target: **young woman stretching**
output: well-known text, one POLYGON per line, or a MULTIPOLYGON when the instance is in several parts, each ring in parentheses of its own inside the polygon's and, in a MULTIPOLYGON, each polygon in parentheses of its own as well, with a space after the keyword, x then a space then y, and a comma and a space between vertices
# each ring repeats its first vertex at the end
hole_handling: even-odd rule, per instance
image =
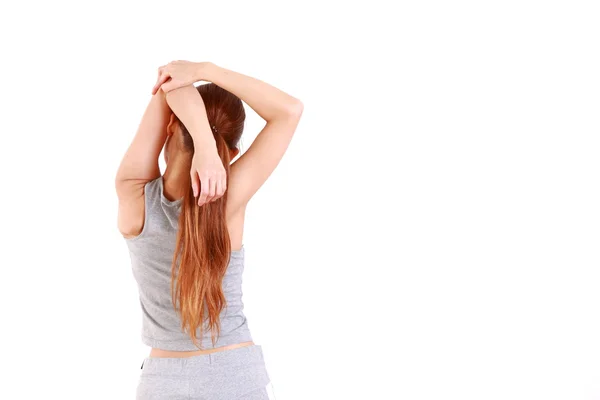
POLYGON ((138 285, 142 316, 142 342, 152 348, 148 357, 144 359, 137 391, 137 399, 171 399, 250 400, 269 399, 267 388, 270 381, 264 362, 261 345, 254 343, 243 311, 242 278, 244 263, 243 228, 246 205, 276 167, 287 149, 303 111, 303 105, 299 100, 261 81, 207 62, 175 61, 160 68, 157 82, 152 91, 153 96, 144 114, 136 134, 120 165, 115 182, 119 202, 118 227, 129 248, 133 273, 138 285), (267 121, 265 126, 247 151, 233 163, 244 126, 245 115, 242 100, 267 121), (163 147, 166 169, 161 176, 158 159, 163 147), (194 87, 197 81, 211 82, 194 87))

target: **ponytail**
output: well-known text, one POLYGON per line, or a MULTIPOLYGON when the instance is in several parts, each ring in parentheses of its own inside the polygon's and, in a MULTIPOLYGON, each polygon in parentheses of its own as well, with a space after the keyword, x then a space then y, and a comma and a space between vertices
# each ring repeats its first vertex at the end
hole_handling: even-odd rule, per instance
MULTIPOLYGON (((198 342, 199 337, 201 342, 205 331, 211 330, 212 345, 215 346, 216 338, 220 333, 220 314, 226 305, 226 299, 221 285, 231 257, 231 244, 226 220, 227 191, 217 200, 198 206, 192 190, 190 180, 186 187, 181 209, 175 251, 172 264, 171 285, 172 303, 181 316, 182 330, 188 332, 195 346, 202 349, 198 342)), ((230 151, 223 137, 213 129, 217 150, 226 171, 228 187, 231 159, 230 151)), ((185 140, 190 140, 189 134, 182 123, 181 125, 185 140)))

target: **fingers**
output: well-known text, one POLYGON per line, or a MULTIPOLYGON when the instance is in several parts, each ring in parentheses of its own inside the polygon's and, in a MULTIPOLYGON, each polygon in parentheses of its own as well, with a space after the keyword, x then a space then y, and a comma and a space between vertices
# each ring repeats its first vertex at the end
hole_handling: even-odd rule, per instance
POLYGON ((211 202, 216 199, 216 180, 215 178, 211 178, 210 180, 209 178, 209 191, 207 197, 207 203, 211 202))
POLYGON ((223 196, 226 190, 226 181, 225 177, 215 177, 211 178, 207 177, 201 180, 200 185, 200 193, 198 199, 198 205, 201 206, 216 200, 223 196))
POLYGON ((196 198, 198 196, 199 186, 199 181, 197 173, 194 171, 192 171, 191 178, 191 183, 194 197, 196 198))
POLYGON ((167 92, 164 85, 170 78, 169 74, 165 72, 159 78, 157 82, 153 88, 153 94, 156 94, 161 87, 163 88, 163 91, 167 92))
POLYGON ((177 88, 182 86, 181 84, 177 84, 177 82, 173 81, 173 79, 169 77, 167 81, 160 86, 160 90, 161 88, 165 94, 166 93, 177 88))
POLYGON ((221 174, 217 174, 215 177, 211 178, 211 193, 213 192, 212 188, 214 187, 214 196, 208 201, 214 201, 222 197, 226 190, 227 181, 226 180, 226 173, 224 172, 221 174))
POLYGON ((218 169, 199 167, 193 165, 190 171, 191 185, 194 197, 198 206, 201 206, 216 200, 223 196, 227 189, 227 174, 224 168, 218 169))
POLYGON ((218 198, 222 197, 224 195, 226 188, 226 179, 227 178, 223 177, 216 180, 216 195, 215 199, 218 198))
POLYGON ((156 94, 161 87, 170 77, 170 75, 165 66, 158 68, 158 76, 157 81, 152 90, 152 95, 156 94))
POLYGON ((159 67, 158 69, 157 80, 154 86, 153 87, 152 91, 152 95, 155 95, 158 90, 158 81, 159 81, 162 74, 163 67, 159 67))
POLYGON ((201 206, 207 203, 210 191, 210 180, 209 178, 205 176, 205 177, 201 178, 200 189, 200 193, 198 199, 198 205, 201 206))

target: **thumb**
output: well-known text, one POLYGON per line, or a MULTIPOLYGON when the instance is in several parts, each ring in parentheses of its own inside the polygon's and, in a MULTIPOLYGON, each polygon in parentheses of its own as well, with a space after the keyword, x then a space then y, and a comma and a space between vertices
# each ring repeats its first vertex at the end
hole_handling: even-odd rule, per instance
POLYGON ((162 84, 166 82, 170 77, 169 77, 168 73, 164 72, 162 66, 159 70, 159 76, 155 85, 154 86, 152 91, 153 95, 161 88, 162 84))

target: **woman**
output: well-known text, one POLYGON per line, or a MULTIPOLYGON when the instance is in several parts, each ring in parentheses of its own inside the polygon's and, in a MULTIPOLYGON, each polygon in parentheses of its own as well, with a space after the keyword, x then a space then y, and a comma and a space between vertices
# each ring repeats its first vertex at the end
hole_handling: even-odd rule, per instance
POLYGON ((157 82, 137 132, 120 165, 115 182, 119 201, 118 227, 127 242, 131 257, 133 273, 138 285, 142 315, 142 341, 153 349, 144 361, 137 389, 137 399, 267 399, 270 380, 265 367, 261 345, 253 342, 243 310, 242 293, 242 275, 244 264, 243 230, 246 205, 276 167, 288 147, 303 111, 303 105, 299 100, 261 81, 207 62, 176 61, 160 68, 157 82), (233 163, 244 126, 245 114, 243 100, 265 120, 266 124, 248 150, 233 163), (164 146, 165 172, 161 175, 158 158, 164 146), (196 81, 211 82, 194 87, 196 81))

